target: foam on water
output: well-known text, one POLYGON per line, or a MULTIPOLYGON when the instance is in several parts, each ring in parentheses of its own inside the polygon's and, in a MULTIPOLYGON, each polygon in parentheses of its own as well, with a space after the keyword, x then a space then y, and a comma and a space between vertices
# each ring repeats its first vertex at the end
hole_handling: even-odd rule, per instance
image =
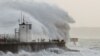
MULTIPOLYGON (((42 2, 37 2, 37 0, 0 0, 0 33, 12 33, 14 29, 14 28, 18 27, 17 23, 18 24, 17 20, 20 18, 20 11, 24 12, 22 13, 28 16, 28 17, 27 21, 28 19, 33 25, 33 33, 38 34, 38 35, 43 34, 48 36, 52 38, 66 38, 66 40, 68 40, 69 34, 69 30, 70 28, 68 23, 71 23, 75 21, 71 18, 70 17, 67 13, 56 6, 46 3, 42 2), (26 2, 26 1, 30 1, 31 2, 26 2)), ((43 50, 39 52, 35 52, 19 51, 19 52, 15 54, 10 52, 5 53, 1 51, 0 52, 0 56, 100 56, 100 52, 98 51, 87 49, 80 49, 79 48, 80 52, 72 52, 66 51, 58 48, 55 48, 51 49, 43 50)))
MULTIPOLYGON (((67 50, 64 50, 59 48, 51 48, 37 52, 28 52, 23 50, 19 51, 18 53, 15 53, 15 54, 14 53, 8 52, 7 53, 4 53, 4 52, 0 51, 0 56, 100 56, 100 50, 95 50, 95 49, 89 49, 89 47, 87 48, 86 46, 87 46, 87 44, 90 44, 90 43, 93 44, 92 46, 94 46, 94 44, 97 44, 97 47, 100 41, 97 42, 98 41, 95 42, 90 40, 92 42, 89 42, 87 43, 87 41, 86 40, 84 41, 84 45, 85 47, 84 48, 81 46, 78 47, 78 46, 75 46, 74 45, 73 46, 72 45, 69 47, 70 49, 76 49, 76 50, 80 50, 80 52, 68 51, 67 50), (94 43, 93 42, 94 42, 94 43)), ((82 42, 79 43, 82 45, 82 42)), ((89 40, 88 40, 89 41, 89 40)), ((91 45, 90 45, 91 46, 91 45)), ((100 49, 100 48, 99 49, 100 49)))
POLYGON ((20 51, 20 52, 15 54, 10 52, 5 53, 1 52, 0 51, 0 56, 100 56, 100 51, 97 51, 83 48, 81 49, 80 47, 80 52, 71 52, 63 50, 58 48, 55 48, 53 49, 43 50, 39 52, 34 52, 20 51), (52 52, 50 51, 52 50, 52 52), (56 53, 55 51, 56 49, 56 53), (53 51, 54 51, 54 52, 53 53, 53 51))

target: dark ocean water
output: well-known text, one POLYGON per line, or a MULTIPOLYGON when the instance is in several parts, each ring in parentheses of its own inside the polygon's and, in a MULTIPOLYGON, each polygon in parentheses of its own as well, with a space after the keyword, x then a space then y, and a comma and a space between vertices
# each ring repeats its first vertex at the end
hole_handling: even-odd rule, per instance
POLYGON ((79 42, 79 46, 81 47, 85 47, 90 49, 99 50, 100 52, 100 39, 80 39, 79 42))

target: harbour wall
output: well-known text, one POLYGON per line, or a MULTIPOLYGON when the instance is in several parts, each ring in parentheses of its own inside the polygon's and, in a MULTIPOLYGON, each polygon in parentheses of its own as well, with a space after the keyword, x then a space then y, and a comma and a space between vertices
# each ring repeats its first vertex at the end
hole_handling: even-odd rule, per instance
POLYGON ((0 51, 6 52, 9 51, 14 52, 14 53, 19 51, 20 50, 33 51, 35 52, 38 51, 49 48, 57 47, 60 48, 64 48, 65 46, 65 42, 15 42, 11 43, 0 43, 0 51))

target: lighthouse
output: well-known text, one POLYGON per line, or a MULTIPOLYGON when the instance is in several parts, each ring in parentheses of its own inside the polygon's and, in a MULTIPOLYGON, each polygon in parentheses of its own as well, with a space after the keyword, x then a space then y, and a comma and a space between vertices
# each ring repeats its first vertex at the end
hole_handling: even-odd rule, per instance
POLYGON ((19 38, 20 42, 33 42, 31 41, 32 37, 32 24, 26 23, 23 17, 23 21, 19 24, 19 38))

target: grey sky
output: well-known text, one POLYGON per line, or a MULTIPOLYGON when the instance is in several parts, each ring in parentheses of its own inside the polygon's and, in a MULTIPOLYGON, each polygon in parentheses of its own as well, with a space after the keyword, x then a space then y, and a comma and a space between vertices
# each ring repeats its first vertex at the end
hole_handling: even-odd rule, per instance
POLYGON ((49 0, 52 2, 56 4, 68 12, 69 12, 70 16, 72 16, 76 21, 76 23, 74 24, 72 24, 72 26, 77 27, 85 27, 83 26, 88 27, 100 27, 100 0, 49 0))
MULTIPOLYGON (((71 25, 74 27, 85 27, 83 26, 88 27, 100 27, 100 21, 99 23, 100 19, 100 15, 99 17, 100 13, 100 0, 42 0, 40 1, 45 1, 55 4, 69 13, 71 17, 72 16, 75 20, 77 22, 71 25)), ((41 0, 37 0, 35 1, 39 1, 41 0)), ((30 0, 25 0, 28 1, 30 0)))

